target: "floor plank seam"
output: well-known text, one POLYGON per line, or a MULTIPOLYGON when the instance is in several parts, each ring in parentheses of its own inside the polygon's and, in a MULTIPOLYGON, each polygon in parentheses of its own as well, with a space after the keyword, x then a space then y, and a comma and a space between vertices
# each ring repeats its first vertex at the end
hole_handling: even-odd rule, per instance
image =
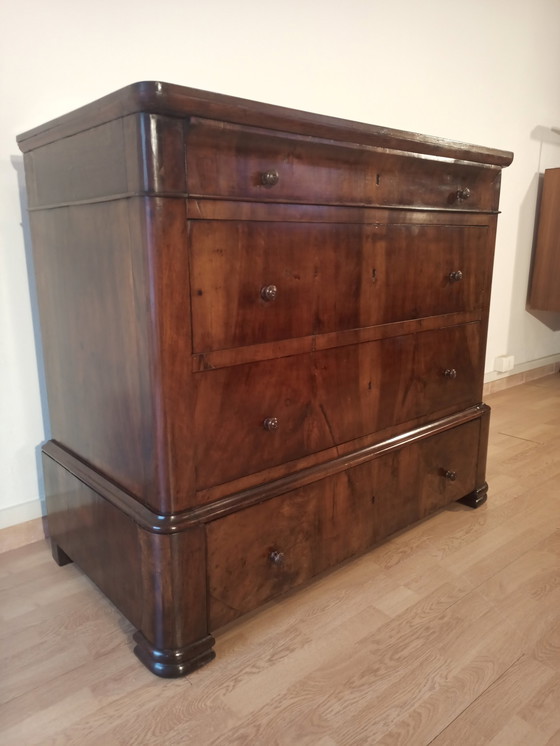
MULTIPOLYGON (((536 540, 534 544, 523 552, 517 555, 509 562, 503 565, 500 565, 495 572, 484 577, 484 579, 479 582, 478 585, 474 586, 470 592, 474 592, 477 591, 498 575, 502 574, 505 571, 512 565, 518 562, 522 558, 531 552, 535 551, 535 548, 540 545, 540 541, 536 540)), ((494 604, 493 599, 487 599, 490 601, 494 604)), ((499 608, 499 603, 496 607, 499 608)))
POLYGON ((460 718, 480 699, 503 679, 513 667, 519 663, 522 659, 527 657, 527 652, 522 652, 506 669, 473 699, 453 718, 437 733, 433 739, 428 742, 425 746, 429 746, 433 743, 449 728, 460 718))
POLYGON ((544 445, 543 441, 538 441, 527 438, 525 438, 515 435, 501 431, 500 430, 498 434, 507 437, 522 441, 523 442, 531 443, 537 445, 544 445))

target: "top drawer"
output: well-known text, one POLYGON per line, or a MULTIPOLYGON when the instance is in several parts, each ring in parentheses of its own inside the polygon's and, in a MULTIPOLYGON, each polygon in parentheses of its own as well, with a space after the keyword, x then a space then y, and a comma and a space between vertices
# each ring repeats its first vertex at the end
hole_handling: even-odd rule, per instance
POLYGON ((495 211, 498 207, 500 172, 498 167, 403 153, 372 147, 286 134, 194 118, 190 122, 187 137, 187 190, 190 195, 256 201, 343 205, 396 206, 477 211, 495 211))

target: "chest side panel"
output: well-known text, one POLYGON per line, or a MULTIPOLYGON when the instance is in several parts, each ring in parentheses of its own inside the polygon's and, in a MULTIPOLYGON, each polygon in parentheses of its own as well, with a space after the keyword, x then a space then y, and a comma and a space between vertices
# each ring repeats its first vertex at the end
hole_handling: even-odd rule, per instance
POLYGON ((41 313, 41 324, 52 438, 144 500, 157 491, 157 468, 154 441, 153 372, 150 360, 150 323, 146 303, 146 265, 141 242, 132 241, 129 225, 142 225, 142 209, 138 202, 118 201, 31 212, 35 269, 41 313))

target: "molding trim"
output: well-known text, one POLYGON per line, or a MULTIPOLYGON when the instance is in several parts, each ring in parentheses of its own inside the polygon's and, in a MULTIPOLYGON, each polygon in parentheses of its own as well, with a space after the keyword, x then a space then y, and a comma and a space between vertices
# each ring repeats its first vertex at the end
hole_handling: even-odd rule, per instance
POLYGON ((39 498, 23 503, 21 503, 0 508, 0 530, 30 521, 41 517, 44 513, 43 506, 39 498))
POLYGON ((42 450, 44 455, 52 460, 100 496, 114 506, 143 529, 152 533, 172 534, 187 530, 192 526, 211 521, 239 510, 264 501, 373 459, 386 453, 483 416, 489 409, 485 404, 479 404, 399 435, 338 457, 328 462, 318 464, 296 471, 289 475, 229 494, 208 504, 202 504, 177 514, 157 514, 141 503, 130 494, 98 472, 88 464, 53 440, 46 442, 42 450))

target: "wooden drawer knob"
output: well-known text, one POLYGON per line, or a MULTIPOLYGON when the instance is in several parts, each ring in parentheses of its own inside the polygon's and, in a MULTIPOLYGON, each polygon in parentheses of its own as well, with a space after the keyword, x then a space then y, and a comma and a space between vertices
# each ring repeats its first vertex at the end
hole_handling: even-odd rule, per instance
POLYGON ((274 301, 276 298, 278 293, 278 289, 276 285, 271 284, 266 286, 262 287, 260 293, 261 297, 264 301, 269 302, 274 301))
POLYGON ((455 379, 457 377, 457 373, 456 369, 450 368, 452 369, 445 369, 444 372, 444 376, 451 379, 455 379))
POLYGON ((456 198, 459 202, 467 200, 471 195, 471 190, 467 187, 466 187, 458 190, 457 190, 456 194, 456 198))
POLYGON ((446 470, 444 474, 445 478, 450 481, 454 481, 457 479, 457 475, 455 471, 450 470, 446 470))
POLYGON ((279 425, 278 419, 275 417, 269 417, 264 420, 263 425, 264 429, 268 431, 274 431, 278 429, 279 425))
POLYGON ((276 550, 272 550, 269 555, 269 559, 272 564, 276 566, 279 566, 284 564, 285 557, 284 553, 276 550))
POLYGON ((272 169, 261 173, 260 178, 261 184, 267 187, 271 187, 275 186, 278 182, 280 177, 277 170, 272 169))
POLYGON ((449 280, 452 282, 458 282, 462 280, 463 279, 463 275, 462 271, 458 270, 454 271, 449 274, 449 280))

